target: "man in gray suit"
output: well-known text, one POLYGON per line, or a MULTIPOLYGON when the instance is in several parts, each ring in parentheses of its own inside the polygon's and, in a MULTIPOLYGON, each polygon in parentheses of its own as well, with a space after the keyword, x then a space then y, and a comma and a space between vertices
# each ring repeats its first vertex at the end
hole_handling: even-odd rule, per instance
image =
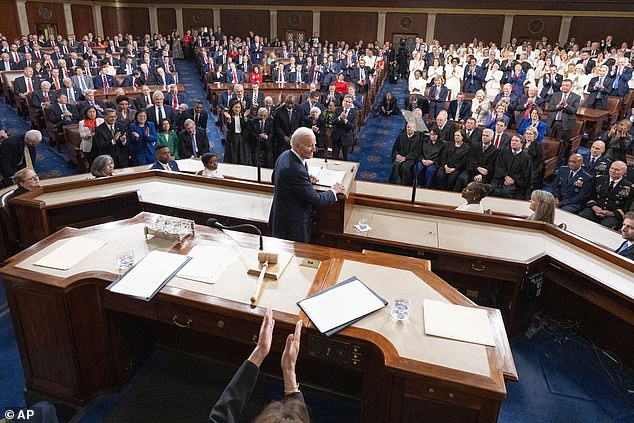
POLYGON ((551 97, 547 108, 548 112, 547 121, 548 135, 555 138, 560 138, 564 144, 563 157, 568 157, 570 153, 570 135, 576 124, 576 115, 581 102, 580 96, 571 91, 572 83, 571 79, 565 79, 562 83, 560 92, 554 93, 551 97))
POLYGON ((95 88, 91 77, 85 75, 83 70, 78 66, 75 70, 75 75, 71 76, 73 86, 77 88, 82 93, 87 90, 91 90, 95 88))

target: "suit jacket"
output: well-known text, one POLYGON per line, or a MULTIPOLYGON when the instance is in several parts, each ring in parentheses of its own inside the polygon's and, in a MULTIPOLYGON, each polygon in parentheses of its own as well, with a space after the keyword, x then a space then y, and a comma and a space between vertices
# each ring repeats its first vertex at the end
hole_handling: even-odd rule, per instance
MULTIPOLYGON (((516 100, 515 110, 518 111, 525 112, 527 109, 527 105, 529 97, 527 95, 523 95, 523 96, 516 100)), ((535 99, 535 104, 539 107, 543 109, 544 107, 545 100, 537 96, 535 99)))
POLYGON ((487 175, 483 175, 483 182, 488 183, 491 181, 494 175, 495 168, 495 164, 499 150, 492 144, 483 151, 483 145, 481 141, 472 142, 468 157, 466 169, 468 173, 468 180, 471 181, 473 177, 479 174, 478 167, 484 168, 488 171, 487 175))
MULTIPOLYGON (((18 70, 19 68, 19 63, 16 63, 11 60, 10 60, 6 63, 8 63, 10 69, 8 70, 18 70)), ((1 63, 0 61, 0 71, 4 71, 6 70, 6 66, 3 60, 1 63)))
MULTIPOLYGON (((228 68, 225 72, 225 82, 232 83, 233 83, 234 77, 234 76, 233 72, 229 69, 228 68)), ((236 76, 235 74, 238 83, 242 83, 244 82, 243 71, 237 68, 235 70, 236 76)))
POLYGON ((439 127, 434 123, 433 128, 434 128, 438 129, 440 133, 439 138, 440 141, 447 142, 453 142, 454 123, 447 121, 445 125, 444 125, 442 129, 439 127))
POLYGON ((333 143, 337 142, 345 147, 353 144, 353 132, 357 124, 358 114, 357 108, 349 108, 348 116, 346 121, 340 119, 339 116, 343 111, 343 107, 338 107, 335 112, 333 123, 332 139, 333 143))
POLYGON ((274 237, 300 242, 308 243, 311 237, 312 221, 312 209, 335 203, 336 197, 331 190, 317 192, 311 183, 308 171, 298 156, 291 149, 282 153, 277 160, 272 177, 272 181, 274 185, 274 196, 269 219, 269 223, 274 237))
MULTIPOLYGON (((180 114, 178 121, 178 128, 184 128, 184 122, 188 119, 194 120, 194 109, 187 109, 180 114)), ((202 128, 206 130, 207 128, 208 114, 205 110, 201 111, 198 121, 199 122, 195 122, 197 127, 202 128)))
MULTIPOLYGON (((591 73, 593 68, 596 66, 596 62, 592 59, 588 59, 587 63, 583 66, 585 66, 585 72, 586 74, 590 74, 591 73)), ((581 59, 577 61, 577 64, 583 64, 584 61, 581 59)))
MULTIPOLYGON (((42 109, 42 104, 45 100, 44 94, 41 90, 37 90, 32 93, 31 98, 31 102, 34 108, 40 110, 42 109)), ((51 103, 55 102, 56 98, 56 92, 54 91, 49 91, 48 95, 49 99, 50 104, 51 103)))
POLYGON ((480 66, 476 65, 474 71, 470 74, 471 65, 466 65, 464 72, 464 86, 463 91, 469 93, 475 93, 482 88, 483 70, 480 66))
MULTIPOLYGON (((87 89, 94 89, 94 84, 92 78, 89 77, 85 75, 82 75, 82 78, 87 89)), ((79 76, 75 75, 74 75, 70 77, 73 83, 73 84, 77 89, 81 89, 81 85, 79 80, 79 76)))
MULTIPOLYGON (((168 164, 172 171, 179 172, 180 172, 180 170, 176 161, 174 160, 169 160, 168 164)), ((150 170, 164 170, 164 167, 157 159, 149 169, 150 170)))
MULTIPOLYGON (((165 97, 164 103, 173 107, 173 94, 168 92, 169 93, 166 93, 164 99, 165 97)), ((184 94, 178 92, 177 97, 178 103, 179 105, 186 102, 184 94)))
MULTIPOLYGON (((508 98, 510 99, 506 114, 510 117, 513 113, 517 106, 518 96, 515 92, 511 92, 511 93, 508 98)), ((495 98, 493 104, 496 105, 501 99, 505 97, 504 93, 500 92, 495 98)))
MULTIPOLYGON (((323 94, 322 95, 319 102, 324 105, 325 108, 330 103, 329 99, 332 95, 328 92, 327 92, 323 94)), ((334 100, 333 100, 336 107, 340 106, 342 101, 342 97, 340 93, 335 92, 332 96, 333 96, 334 100)))
POLYGON ((430 102, 435 101, 436 101, 443 104, 446 102, 448 94, 448 89, 445 85, 441 85, 439 90, 436 85, 432 85, 429 91, 429 93, 428 98, 430 102), (438 94, 439 99, 437 101, 436 98, 435 98, 438 92, 438 94))
POLYGON ((269 117, 265 120, 263 128, 261 128, 260 119, 253 119, 249 121, 249 131, 252 141, 252 145, 256 144, 260 134, 267 134, 267 140, 262 139, 260 143, 260 147, 264 150, 271 151, 272 147, 273 131, 273 118, 269 117))
MULTIPOLYGON (((499 143, 497 147, 500 150, 510 149, 510 144, 511 136, 505 132, 501 135, 499 143)), ((493 137, 492 144, 495 145, 495 138, 497 137, 497 133, 494 133, 493 137)))
POLYGON ((603 110, 607 109, 608 99, 611 88, 611 81, 606 77, 604 78, 603 83, 603 88, 598 87, 597 85, 599 82, 599 76, 592 78, 589 82, 587 88, 589 94, 587 100, 587 104, 596 108, 603 109, 603 110))
MULTIPOLYGON (((574 93, 572 91, 568 94, 567 105, 561 111, 562 123, 564 130, 573 130, 576 124, 576 115, 581 103, 581 99, 579 95, 574 93)), ((558 92, 553 94, 549 102, 547 121, 548 128, 551 128, 558 112, 557 106, 563 98, 563 92, 558 92)))
MULTIPOLYGON (((463 101, 460 108, 458 115, 458 121, 465 121, 469 117, 471 117, 471 106, 469 102, 463 101)), ((449 106, 448 111, 449 119, 455 120, 457 110, 458 100, 451 100, 449 106)))
POLYGON ((164 73, 163 78, 159 75, 157 73, 154 77, 155 83, 157 85, 167 85, 174 84, 175 80, 173 76, 169 73, 164 73))
MULTIPOLYGON (((27 93, 28 89, 25 77, 21 76, 16 78, 14 82, 15 92, 20 94, 27 93)), ((40 89, 41 85, 41 79, 34 76, 31 79, 32 85, 34 90, 40 89)))
POLYGON ((616 89, 612 88, 614 83, 617 78, 617 69, 615 65, 614 69, 610 70, 606 76, 606 78, 609 82, 610 95, 622 97, 628 93, 629 89, 628 82, 632 77, 632 69, 626 66, 623 69, 622 73, 618 76, 617 87, 616 89))
MULTIPOLYGON (((25 133, 19 133, 3 140, 0 144, 0 170, 2 178, 0 186, 9 186, 13 184, 11 177, 19 170, 26 167, 26 162, 24 154, 24 149, 25 145, 24 140, 25 133)), ((35 146, 29 147, 29 153, 33 164, 36 160, 36 150, 35 146)))
POLYGON ((567 166, 563 166, 558 169, 556 179, 551 191, 555 198, 561 202, 561 206, 576 205, 581 210, 586 203, 591 193, 593 182, 593 176, 586 172, 583 168, 579 169, 574 177, 570 179, 570 168, 567 166))
POLYGON ((124 87, 130 87, 134 86, 139 87, 140 85, 140 78, 135 77, 132 73, 132 75, 129 75, 123 80, 122 85, 124 87))
POLYGON ((598 175, 607 174, 612 162, 603 155, 597 158, 593 164, 591 154, 587 154, 583 155, 583 168, 593 177, 598 175))
MULTIPOLYGON (((177 141, 179 156, 181 159, 190 158, 194 155, 191 136, 187 130, 181 130, 178 135, 177 141)), ((199 157, 208 152, 210 149, 206 131, 201 128, 196 128, 196 135, 195 133, 197 151, 195 156, 199 157)))
POLYGON ((477 142, 481 142, 482 138, 482 131, 480 128, 476 127, 477 128, 474 128, 470 136, 467 132, 467 138, 466 136, 465 142, 471 145, 472 145, 477 142))
MULTIPOLYGON (((113 136, 105 122, 95 128, 95 134, 93 142, 93 151, 90 152, 94 157, 105 154, 110 155, 113 159, 115 168, 127 167, 130 163, 130 145, 126 140, 125 145, 122 141, 121 138, 113 144, 113 136)), ((126 130, 125 126, 115 122, 115 134, 118 133, 125 134, 126 130)))
MULTIPOLYGON (((152 105, 148 104, 144 95, 142 94, 136 97, 134 101, 135 101, 136 107, 137 110, 146 109, 152 105)), ((150 100, 152 100, 151 98, 152 94, 150 92, 150 100)))
POLYGON ((623 219, 624 213, 629 210, 634 199, 634 187, 631 182, 623 177, 615 187, 611 190, 609 189, 610 179, 610 175, 601 175, 594 178, 594 182, 591 195, 587 203, 587 207, 591 207, 596 205, 605 210, 608 210, 614 213, 620 223, 623 219))
MULTIPOLYGON (((98 75, 93 78, 93 84, 95 89, 101 89, 105 87, 103 81, 103 75, 98 75)), ((108 83, 108 87, 111 88, 115 88, 116 84, 114 79, 111 75, 106 75, 106 78, 108 83)))
MULTIPOLYGON (((178 115, 176 111, 172 107, 168 105, 164 102, 163 108, 164 112, 163 118, 167 118, 171 123, 173 127, 176 126, 177 122, 178 115)), ((151 106, 146 109, 148 121, 153 122, 155 127, 159 127, 160 122, 157 121, 156 112, 156 106, 151 106)))
POLYGON ((74 86, 70 88, 70 89, 64 86, 58 91, 57 92, 57 96, 61 95, 62 94, 66 95, 70 103, 72 101, 71 98, 70 94, 71 90, 74 97, 74 101, 76 102, 80 102, 84 100, 84 97, 80 90, 74 87, 74 86))
POLYGON ((299 107, 295 106, 292 113, 292 120, 289 120, 289 114, 285 106, 279 108, 275 114, 273 125, 273 137, 276 145, 285 147, 283 148, 291 148, 284 140, 285 135, 290 138, 295 130, 301 126, 303 122, 301 109, 299 107))
MULTIPOLYGON (((622 256, 631 260, 634 260, 634 244, 629 247, 623 250, 618 252, 618 254, 622 256)), ((627 241, 624 241, 619 247, 616 251, 620 250, 624 245, 627 241)))
POLYGON ((70 103, 66 104, 67 109, 72 113, 71 117, 65 119, 62 115, 62 111, 59 102, 54 102, 47 110, 49 114, 49 118, 51 122, 56 124, 61 123, 65 121, 68 122, 78 123, 80 119, 80 115, 78 110, 76 106, 70 103))
POLYGON ((563 81, 563 76, 557 73, 553 79, 549 73, 542 78, 543 82, 543 87, 539 97, 549 100, 549 92, 552 88, 553 95, 561 90, 561 86, 563 81))
POLYGON ((273 82, 277 82, 282 80, 281 76, 283 73, 283 79, 285 82, 289 82, 289 75, 287 71, 285 70, 281 70, 278 68, 271 70, 271 77, 273 82))

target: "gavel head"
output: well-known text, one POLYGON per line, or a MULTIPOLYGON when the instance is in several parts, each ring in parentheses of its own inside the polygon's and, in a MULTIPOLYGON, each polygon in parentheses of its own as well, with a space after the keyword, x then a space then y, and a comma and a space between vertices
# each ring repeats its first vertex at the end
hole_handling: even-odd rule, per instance
POLYGON ((259 252, 258 255, 258 261, 262 263, 267 262, 267 260, 269 264, 273 264, 277 263, 278 259, 278 254, 276 253, 264 252, 259 252))

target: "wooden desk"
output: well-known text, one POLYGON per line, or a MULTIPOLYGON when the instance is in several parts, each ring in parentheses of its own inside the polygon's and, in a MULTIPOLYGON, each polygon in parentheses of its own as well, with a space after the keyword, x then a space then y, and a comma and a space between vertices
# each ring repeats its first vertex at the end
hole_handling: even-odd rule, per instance
MULTIPOLYGON (((104 100, 107 99, 113 99, 117 97, 116 91, 119 89, 123 89, 126 95, 132 98, 136 97, 138 95, 142 94, 142 90, 141 87, 117 87, 108 89, 104 88, 95 90, 95 98, 104 100)), ((169 86, 156 85, 149 87, 152 93, 155 91, 159 90, 165 93, 169 91, 169 86)), ((181 84, 177 84, 178 91, 182 93, 184 90, 184 86, 181 84)))
POLYGON ((582 130, 585 130, 587 123, 594 123, 594 127, 592 136, 591 140, 597 140, 603 127, 603 123, 606 122, 610 112, 606 110, 593 109, 586 107, 580 107, 577 113, 577 119, 582 121, 583 125, 582 130))
MULTIPOLYGON (((263 83, 259 85, 259 90, 266 96, 271 96, 273 99, 273 104, 276 105, 284 101, 286 96, 292 94, 296 96, 296 104, 300 103, 302 95, 310 90, 310 84, 306 83, 263 83)), ((208 89, 208 97, 212 102, 214 109, 216 106, 218 97, 223 91, 232 90, 234 85, 230 83, 210 83, 207 85, 208 89)), ((252 83, 243 83, 244 90, 249 92, 252 88, 252 83)))
POLYGON ((133 219, 80 230, 66 228, 16 256, 0 271, 6 286, 29 394, 44 395, 79 406, 101 393, 117 391, 156 344, 207 356, 228 364, 237 364, 246 358, 256 338, 265 305, 271 304, 277 322, 272 348, 275 354, 283 350, 285 338, 298 318, 306 321, 297 372, 302 383, 338 391, 361 401, 361 422, 396 423, 411 421, 412 410, 425 410, 426 421, 442 423, 458 416, 465 422, 495 422, 502 402, 506 395, 504 378, 515 380, 517 376, 499 310, 487 310, 497 347, 486 347, 424 335, 421 301, 426 298, 468 306, 475 306, 430 271, 422 260, 377 253, 367 255, 265 238, 266 249, 275 252, 288 251, 296 256, 277 284, 266 289, 256 311, 249 308, 249 298, 257 278, 246 276, 248 261, 256 258, 258 237, 197 227, 195 237, 177 245, 170 241, 144 238, 142 226, 154 217, 144 213, 133 219), (234 251, 238 257, 214 286, 175 278, 149 302, 132 299, 103 289, 116 277, 116 262, 113 251, 117 245, 133 246, 137 258, 153 249, 185 254, 195 245, 215 245, 234 251), (328 287, 351 275, 357 275, 386 299, 409 294, 413 299, 412 316, 404 324, 393 321, 387 308, 365 318, 329 339, 318 333, 296 304, 297 300, 328 287), (77 236, 97 237, 108 242, 107 247, 94 253, 66 272, 34 266, 36 260, 56 248, 63 239, 77 236), (301 259, 307 257, 322 261, 318 269, 300 267, 301 259))

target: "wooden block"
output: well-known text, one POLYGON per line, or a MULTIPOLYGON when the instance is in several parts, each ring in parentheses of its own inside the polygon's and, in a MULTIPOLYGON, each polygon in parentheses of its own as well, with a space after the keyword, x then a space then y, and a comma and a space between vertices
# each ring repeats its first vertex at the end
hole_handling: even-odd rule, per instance
MULTIPOLYGON (((277 263, 273 264, 269 264, 264 277, 269 279, 278 280, 290 262, 294 255, 290 253, 285 252, 275 253, 278 254, 278 259, 277 263)), ((248 275, 259 276, 259 275, 264 263, 262 262, 257 262, 257 254, 254 254, 254 264, 248 269, 248 275)))

